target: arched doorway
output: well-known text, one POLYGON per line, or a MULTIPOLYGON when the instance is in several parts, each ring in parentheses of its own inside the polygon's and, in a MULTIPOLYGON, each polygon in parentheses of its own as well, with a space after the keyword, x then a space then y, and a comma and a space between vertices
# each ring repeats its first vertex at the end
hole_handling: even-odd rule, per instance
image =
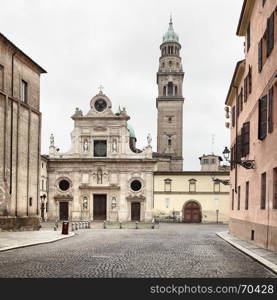
POLYGON ((201 223, 202 220, 201 207, 196 201, 190 201, 186 203, 185 203, 183 207, 183 222, 188 223, 201 223))

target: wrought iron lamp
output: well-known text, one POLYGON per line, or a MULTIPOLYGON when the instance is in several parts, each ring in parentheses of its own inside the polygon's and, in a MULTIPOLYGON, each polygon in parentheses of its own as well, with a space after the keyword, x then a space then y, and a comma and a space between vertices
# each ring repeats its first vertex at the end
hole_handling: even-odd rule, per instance
POLYGON ((225 159, 225 160, 232 164, 233 163, 238 164, 242 166, 247 169, 254 169, 255 167, 255 161, 253 160, 230 160, 230 151, 227 146, 224 148, 223 155, 225 159))

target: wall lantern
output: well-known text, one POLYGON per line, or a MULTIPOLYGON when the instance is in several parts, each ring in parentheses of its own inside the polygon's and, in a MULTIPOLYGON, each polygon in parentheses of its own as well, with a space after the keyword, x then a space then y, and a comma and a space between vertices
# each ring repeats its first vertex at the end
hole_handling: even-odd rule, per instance
POLYGON ((223 155, 224 157, 226 161, 227 161, 231 164, 233 163, 238 164, 242 166, 247 169, 254 169, 255 167, 255 161, 253 160, 230 160, 230 151, 227 146, 224 148, 223 155))

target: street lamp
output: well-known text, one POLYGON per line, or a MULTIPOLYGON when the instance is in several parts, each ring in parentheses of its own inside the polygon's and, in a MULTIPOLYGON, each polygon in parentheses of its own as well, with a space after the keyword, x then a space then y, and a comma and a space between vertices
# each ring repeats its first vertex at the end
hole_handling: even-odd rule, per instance
POLYGON ((212 177, 212 180, 216 183, 222 183, 224 185, 230 185, 230 180, 228 179, 224 179, 224 180, 217 178, 212 177))
POLYGON ((236 160, 230 160, 230 151, 227 146, 224 148, 223 155, 224 157, 226 161, 227 161, 231 164, 236 163, 234 164, 238 164, 247 169, 254 169, 255 167, 255 161, 253 160, 240 160, 234 159, 236 160))

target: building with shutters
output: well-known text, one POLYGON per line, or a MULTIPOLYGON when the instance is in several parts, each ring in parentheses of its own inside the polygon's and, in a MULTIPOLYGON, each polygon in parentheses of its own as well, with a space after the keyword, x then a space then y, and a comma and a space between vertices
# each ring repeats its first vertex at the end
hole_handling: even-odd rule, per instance
POLYGON ((237 63, 230 86, 225 104, 230 108, 231 114, 231 174, 230 213, 229 232, 241 238, 254 243, 259 246, 277 251, 277 124, 277 0, 244 0, 237 30, 237 35, 245 38, 244 48, 245 58, 237 63))
POLYGON ((39 219, 40 171, 40 150, 41 128, 40 95, 40 75, 47 72, 42 68, 9 40, 4 35, 0 34, 0 228, 7 230, 21 228, 39 228, 39 219))

